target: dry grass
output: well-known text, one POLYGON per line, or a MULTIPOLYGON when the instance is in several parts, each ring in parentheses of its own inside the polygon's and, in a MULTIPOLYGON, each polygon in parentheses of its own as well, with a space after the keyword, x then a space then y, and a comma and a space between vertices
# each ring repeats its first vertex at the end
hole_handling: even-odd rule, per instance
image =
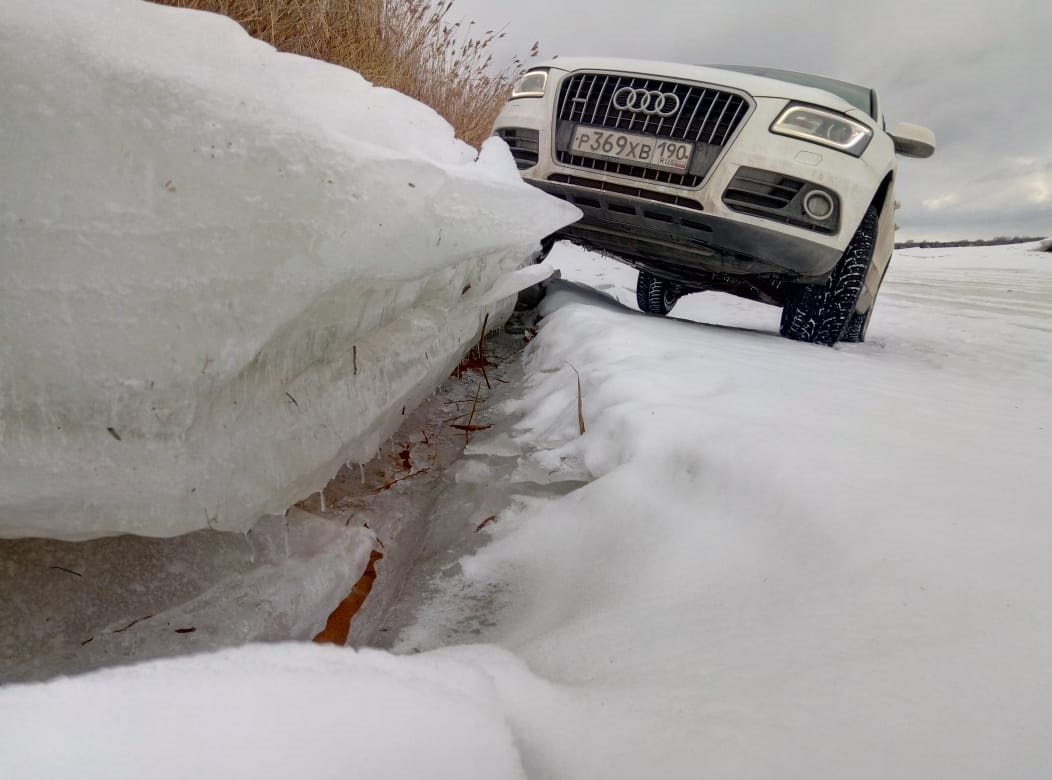
MULTIPOLYGON (((433 107, 448 120, 462 139, 477 147, 488 135, 495 118, 524 65, 517 59, 504 69, 498 68, 492 56, 493 45, 505 34, 499 31, 474 32, 474 25, 451 21, 454 0, 153 0, 161 4, 216 12, 233 18, 251 34, 280 50, 305 55, 354 69, 375 84, 393 88, 433 107)), ((529 56, 537 55, 536 43, 529 56)))

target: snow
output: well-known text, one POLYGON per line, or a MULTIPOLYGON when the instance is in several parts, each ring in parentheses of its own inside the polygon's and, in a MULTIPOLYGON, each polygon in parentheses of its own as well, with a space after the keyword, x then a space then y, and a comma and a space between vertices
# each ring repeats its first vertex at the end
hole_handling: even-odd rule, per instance
MULTIPOLYGON (((403 629, 393 648, 401 653, 461 642, 493 642, 512 650, 539 676, 578 691, 597 708, 574 729, 548 709, 530 714, 528 728, 541 737, 539 776, 595 776, 605 761, 620 767, 615 776, 690 775, 703 765, 712 776, 1046 777, 1049 734, 1052 567, 1047 525, 1052 503, 1041 476, 1051 467, 1052 381, 1047 323, 1052 303, 1052 270, 1043 257, 1018 249, 901 252, 892 265, 867 344, 828 350, 777 339, 777 310, 716 294, 693 295, 678 304, 671 322, 633 314, 633 272, 562 244, 551 259, 567 279, 588 283, 611 297, 565 283, 557 285, 526 366, 527 382, 502 409, 513 421, 489 432, 502 453, 516 443, 520 454, 508 479, 515 493, 549 482, 554 495, 520 497, 486 529, 495 541, 428 581, 417 596, 416 615, 397 614, 386 630, 403 629), (581 374, 587 434, 577 435, 575 369, 581 374), (592 749, 567 750, 597 733, 592 749), (554 489, 564 480, 572 491, 560 498, 554 489)), ((481 436, 468 453, 489 451, 481 436)))
MULTIPOLYGON (((1051 776, 1052 518, 1052 266, 1036 246, 900 251, 891 264, 866 343, 822 348, 779 339, 777 309, 709 292, 683 298, 667 320, 638 313, 629 268, 563 243, 542 266, 521 268, 539 237, 569 215, 518 182, 506 148, 491 142, 477 160, 430 111, 337 69, 270 51, 219 18, 124 1, 13 2, 0 10, 0 169, 15 186, 0 192, 6 282, 0 290, 0 514, 6 535, 88 536, 127 530, 163 535, 203 524, 242 529, 272 510, 244 536, 204 529, 169 540, 125 536, 80 543, 18 539, 0 545, 0 679, 30 681, 139 658, 153 661, 0 688, 0 778, 546 777, 1043 778, 1051 776), (456 453, 411 406, 441 381, 487 317, 500 321, 508 295, 556 270, 537 333, 516 361, 513 333, 493 338, 503 358, 473 420, 486 426, 456 453), (204 653, 231 643, 310 637, 360 574, 374 542, 385 550, 374 591, 351 627, 356 650, 279 642, 204 653), (336 510, 284 512, 348 460, 365 461, 403 418, 381 455, 409 471, 351 496, 336 510)), ((423 405, 444 427, 471 399, 472 378, 423 405)), ((360 478, 391 476, 374 460, 360 478)))
POLYGON ((486 320, 497 326, 510 310, 509 297, 536 277, 510 273, 527 263, 540 238, 577 217, 577 211, 522 184, 506 146, 490 140, 477 156, 434 111, 390 90, 374 88, 353 72, 306 58, 277 53, 225 17, 119 0, 12 0, 0 9, 0 140, 0 229, 5 247, 0 326, 0 537, 90 538, 122 533, 168 537, 202 528, 241 531, 316 491, 346 462, 366 463, 402 420, 402 408, 415 406, 446 377, 486 320))
MULTIPOLYGON (((1052 655, 1052 566, 1049 426, 1052 422, 1052 270, 1044 255, 1025 247, 906 251, 895 256, 866 344, 824 348, 779 340, 776 310, 717 294, 690 295, 664 320, 634 311, 632 272, 617 264, 562 243, 546 262, 564 276, 551 284, 539 333, 494 391, 480 417, 487 425, 442 477, 415 567, 393 585, 400 597, 358 627, 356 641, 394 650, 328 650, 284 645, 162 661, 43 684, 0 688, 0 733, 14 735, 0 758, 0 774, 30 778, 60 775, 68 760, 86 776, 139 777, 143 755, 185 776, 188 760, 204 776, 287 777, 289 765, 312 774, 338 763, 348 776, 589 777, 668 777, 1041 778, 1052 774, 1048 660, 1052 655), (578 434, 576 369, 587 433, 578 434), (245 746, 231 770, 229 732, 245 746), (429 751, 453 745, 448 764, 429 751), (100 700, 118 719, 96 718, 100 700)), ((384 494, 421 489, 411 479, 384 494)))
POLYGON ((1052 251, 1052 237, 1049 237, 1038 242, 1038 249, 1041 251, 1052 251))
POLYGON ((713 776, 1038 777, 1048 776, 1052 579, 1048 525, 1052 501, 1042 478, 1052 467, 1052 342, 1047 325, 1052 304, 1052 270, 1043 257, 1020 248, 901 252, 892 265, 867 344, 825 349, 777 339, 777 310, 716 294, 691 295, 673 311, 679 322, 633 314, 633 272, 562 244, 550 260, 567 277, 607 293, 557 283, 526 365, 527 383, 501 409, 513 422, 490 431, 503 448, 510 438, 521 450, 509 480, 515 493, 528 485, 570 483, 571 493, 517 498, 487 529, 494 541, 429 582, 387 627, 401 632, 395 651, 417 651, 459 642, 492 642, 512 650, 539 676, 578 692, 593 711, 574 717, 531 711, 525 728, 537 735, 538 776, 595 776, 606 761, 623 777, 692 774, 701 765, 713 776), (587 434, 578 436, 575 368, 581 374, 587 434))
POLYGON ((5 707, 0 711, 0 729, 6 749, 0 753, 0 772, 6 778, 75 777, 90 779, 143 777, 178 780, 189 777, 242 778, 362 778, 400 780, 411 777, 456 778, 468 776, 516 779, 525 778, 499 698, 487 673, 459 660, 438 657, 398 658, 376 652, 288 644, 255 647, 59 680, 50 686, 16 686, 4 690, 5 707), (42 728, 62 738, 46 739, 46 756, 42 728), (61 712, 53 710, 58 699, 69 705, 61 712))

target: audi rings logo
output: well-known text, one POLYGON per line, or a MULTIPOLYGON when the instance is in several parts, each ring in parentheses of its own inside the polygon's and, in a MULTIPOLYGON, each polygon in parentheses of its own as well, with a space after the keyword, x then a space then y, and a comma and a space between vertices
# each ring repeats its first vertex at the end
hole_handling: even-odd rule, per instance
POLYGON ((649 116, 670 117, 680 109, 680 99, 673 93, 642 89, 625 86, 617 90, 613 96, 613 105, 615 109, 645 114, 649 116))

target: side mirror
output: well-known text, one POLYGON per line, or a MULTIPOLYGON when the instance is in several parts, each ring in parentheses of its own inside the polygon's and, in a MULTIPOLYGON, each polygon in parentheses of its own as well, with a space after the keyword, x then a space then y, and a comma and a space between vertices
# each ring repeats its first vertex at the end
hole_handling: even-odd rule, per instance
POLYGON ((934 133, 927 128, 912 123, 902 122, 897 124, 891 134, 894 144, 895 152, 904 156, 919 158, 929 158, 935 151, 935 140, 934 133))

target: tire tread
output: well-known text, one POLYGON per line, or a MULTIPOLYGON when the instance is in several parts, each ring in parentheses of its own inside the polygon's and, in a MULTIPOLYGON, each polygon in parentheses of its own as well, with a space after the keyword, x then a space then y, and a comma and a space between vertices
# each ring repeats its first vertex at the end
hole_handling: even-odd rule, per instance
MULTIPOLYGON (((792 293, 783 308, 780 333, 788 339, 831 346, 841 340, 860 340, 850 328, 857 318, 854 309, 862 290, 875 247, 878 217, 876 209, 871 206, 868 210, 826 285, 807 285, 792 293)), ((865 319, 862 315, 858 333, 864 331, 865 319)))

